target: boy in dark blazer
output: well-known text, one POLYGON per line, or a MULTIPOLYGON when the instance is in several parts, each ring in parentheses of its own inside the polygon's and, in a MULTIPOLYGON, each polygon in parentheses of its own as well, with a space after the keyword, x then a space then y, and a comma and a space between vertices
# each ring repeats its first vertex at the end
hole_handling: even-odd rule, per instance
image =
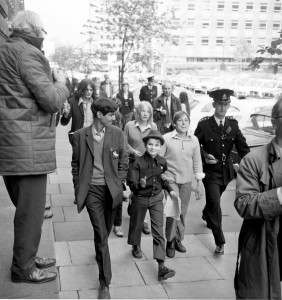
POLYGON ((96 254, 96 258, 99 270, 99 278, 100 284, 98 298, 110 298, 109 287, 111 279, 111 264, 108 243, 108 237, 112 227, 116 208, 122 201, 123 195, 122 183, 126 180, 128 165, 128 159, 122 131, 118 128, 111 125, 114 118, 117 107, 113 101, 106 99, 101 99, 91 105, 91 109, 93 113, 93 122, 92 126, 80 129, 73 134, 72 146, 73 148, 72 163, 72 171, 75 194, 75 198, 79 213, 86 206, 94 231, 94 241, 96 254))

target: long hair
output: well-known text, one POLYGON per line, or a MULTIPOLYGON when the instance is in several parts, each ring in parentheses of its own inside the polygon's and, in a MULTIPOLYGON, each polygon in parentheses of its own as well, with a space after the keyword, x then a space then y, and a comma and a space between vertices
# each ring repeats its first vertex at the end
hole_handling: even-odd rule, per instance
POLYGON ((95 90, 95 85, 93 81, 90 79, 84 79, 80 81, 78 85, 77 92, 76 94, 78 99, 83 96, 88 86, 89 84, 93 90, 93 94, 95 90))
POLYGON ((137 122, 140 122, 141 120, 141 112, 143 109, 147 109, 149 111, 150 115, 149 119, 148 120, 148 124, 152 124, 153 122, 153 109, 151 104, 147 101, 141 101, 136 107, 136 114, 135 118, 137 122))

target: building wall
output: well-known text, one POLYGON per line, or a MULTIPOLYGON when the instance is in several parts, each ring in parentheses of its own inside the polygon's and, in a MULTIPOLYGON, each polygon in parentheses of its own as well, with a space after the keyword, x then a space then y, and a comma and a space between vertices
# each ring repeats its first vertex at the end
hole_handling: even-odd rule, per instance
POLYGON ((174 28, 170 32, 172 36, 171 40, 166 44, 161 46, 158 50, 163 53, 168 64, 173 61, 180 63, 185 63, 191 58, 195 59, 200 58, 204 60, 222 58, 226 60, 240 55, 237 47, 247 49, 247 52, 254 53, 261 46, 270 45, 272 40, 279 37, 279 32, 282 28, 282 0, 172 0, 168 1, 160 0, 160 6, 174 10, 172 22, 174 28))

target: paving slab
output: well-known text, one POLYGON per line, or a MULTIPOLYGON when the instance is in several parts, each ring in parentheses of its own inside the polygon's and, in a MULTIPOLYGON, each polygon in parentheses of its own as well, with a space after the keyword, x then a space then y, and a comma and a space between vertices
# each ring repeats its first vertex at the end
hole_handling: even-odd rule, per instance
MULTIPOLYGON (((236 253, 237 253, 238 247, 238 238, 235 232, 225 232, 224 234, 226 242, 226 243, 224 246, 224 250, 225 254, 236 253)), ((213 253, 215 249, 215 245, 214 238, 211 232, 208 234, 201 234, 197 235, 197 237, 210 251, 210 253, 213 253)))
POLYGON ((62 195, 63 194, 70 194, 74 195, 74 192, 73 183, 60 183, 60 187, 62 195))
POLYGON ((51 184, 68 183, 72 181, 72 175, 70 174, 65 174, 61 175, 55 174, 49 176, 49 180, 50 184, 51 184))
POLYGON ((95 258, 94 240, 86 240, 84 241, 72 241, 68 242, 68 247, 72 264, 75 265, 83 265, 94 264, 96 263, 95 258))
MULTIPOLYGON (((110 292, 112 300, 113 299, 163 299, 168 298, 166 293, 162 285, 159 284, 157 285, 148 286, 150 285, 143 286, 125 287, 110 287, 110 292)), ((78 291, 80 299, 93 299, 97 298, 98 294, 98 290, 93 289, 91 290, 84 290, 78 291)))
POLYGON ((63 213, 63 208, 61 207, 52 207, 53 216, 52 218, 53 222, 64 222, 65 220, 64 211, 63 213))
POLYGON ((75 205, 71 206, 63 207, 63 210, 66 222, 67 221, 86 221, 90 222, 89 216, 87 210, 85 209, 81 211, 83 212, 78 213, 77 208, 78 207, 74 206, 75 205))
MULTIPOLYGON (((168 282, 186 282, 203 280, 224 279, 204 257, 193 257, 191 258, 177 258, 171 259, 166 260, 166 265, 171 268, 175 270, 176 274, 173 278, 168 279, 168 282)), ((153 285, 158 283, 157 278, 157 263, 151 260, 149 261, 136 262, 141 273, 147 285, 153 285)))
POLYGON ((75 222, 54 222, 53 225, 54 229, 55 241, 67 241, 84 240, 88 240, 93 239, 94 235, 92 226, 90 221, 79 221, 75 222))
POLYGON ((52 206, 72 206, 76 207, 73 202, 74 202, 74 195, 72 194, 52 194, 51 197, 51 202, 52 206))
POLYGON ((201 299, 228 300, 235 299, 235 295, 233 285, 233 281, 229 280, 204 280, 200 281, 180 283, 169 283, 167 282, 163 284, 163 286, 170 299, 179 299, 183 298, 188 299, 195 299, 199 300, 201 299))
POLYGON ((235 254, 225 254, 223 255, 210 257, 206 257, 206 258, 213 266, 217 271, 224 279, 228 279, 233 280, 234 278, 236 263, 237 255, 235 254))
POLYGON ((60 291, 59 294, 59 299, 81 299, 81 297, 79 297, 78 291, 60 291))
POLYGON ((60 194, 59 184, 47 184, 47 195, 50 194, 60 194))
POLYGON ((60 266, 71 265, 72 263, 71 258, 70 251, 68 243, 63 241, 64 242, 54 242, 54 246, 56 255, 56 266, 60 266))

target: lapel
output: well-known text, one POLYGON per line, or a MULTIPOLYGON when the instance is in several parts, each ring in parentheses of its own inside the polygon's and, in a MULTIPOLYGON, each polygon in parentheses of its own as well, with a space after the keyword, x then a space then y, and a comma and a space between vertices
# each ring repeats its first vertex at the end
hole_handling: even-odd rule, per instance
POLYGON ((78 106, 82 116, 84 117, 83 103, 80 103, 79 106, 78 106))
POLYGON ((220 134, 220 129, 215 120, 214 116, 211 116, 209 121, 210 125, 210 129, 211 128, 213 132, 220 134))
POLYGON ((104 158, 104 154, 107 153, 107 149, 110 149, 110 145, 111 146, 113 145, 112 136, 112 130, 110 126, 107 126, 105 129, 104 139, 103 146, 103 160, 104 158))
POLYGON ((88 146, 93 157, 94 157, 94 142, 92 132, 92 125, 86 128, 86 142, 88 146))
POLYGON ((268 146, 267 149, 268 149, 269 165, 268 169, 269 171, 270 177, 270 181, 271 187, 269 188, 273 188, 277 186, 277 182, 275 178, 275 174, 280 174, 280 172, 278 169, 280 165, 279 160, 280 159, 276 151, 272 141, 268 146))

